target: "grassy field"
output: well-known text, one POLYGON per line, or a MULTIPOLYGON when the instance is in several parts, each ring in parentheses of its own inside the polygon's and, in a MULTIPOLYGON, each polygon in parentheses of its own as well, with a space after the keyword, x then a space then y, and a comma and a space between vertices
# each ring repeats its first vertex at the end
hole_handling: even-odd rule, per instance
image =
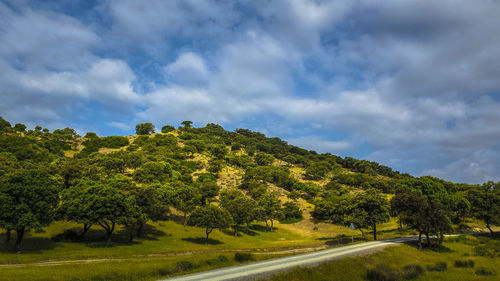
MULTIPOLYGON (((274 232, 266 232, 263 224, 254 224, 248 233, 241 232, 236 238, 231 230, 223 231, 214 230, 207 245, 204 240, 204 230, 193 227, 183 227, 179 219, 149 224, 145 230, 145 237, 129 242, 127 233, 118 227, 111 243, 103 241, 104 231, 97 227, 93 227, 81 242, 74 242, 64 239, 62 233, 66 230, 71 229, 77 232, 81 231, 81 225, 65 222, 55 222, 49 227, 27 233, 21 247, 22 253, 12 253, 13 240, 10 244, 0 243, 0 280, 153 280, 163 276, 232 265, 236 263, 232 258, 235 252, 251 252, 256 260, 264 259, 335 246, 340 246, 350 242, 352 234, 357 242, 361 241, 360 232, 346 227, 324 223, 314 223, 305 211, 305 219, 295 224, 277 224, 274 232), (183 270, 176 269, 176 264, 182 261, 188 261, 195 265, 193 269, 183 270), (221 255, 226 256, 227 261, 214 262, 221 255)), ((413 232, 401 232, 397 230, 397 221, 393 220, 379 227, 378 239, 409 235, 413 232)), ((4 240, 6 235, 2 232, 0 239, 4 240)), ((372 239, 371 233, 366 233, 368 239, 372 239)), ((16 239, 14 234, 12 240, 16 239)))
POLYGON ((352 257, 321 264, 317 266, 300 268, 277 274, 263 280, 281 281, 308 280, 312 281, 319 280, 347 280, 351 281, 360 280, 443 280, 463 281, 476 280, 499 280, 500 268, 500 239, 493 240, 487 236, 475 236, 463 236, 447 238, 441 247, 433 249, 418 250, 416 245, 412 244, 386 248, 382 251, 364 256, 352 257), (419 268, 424 269, 421 273, 419 268))

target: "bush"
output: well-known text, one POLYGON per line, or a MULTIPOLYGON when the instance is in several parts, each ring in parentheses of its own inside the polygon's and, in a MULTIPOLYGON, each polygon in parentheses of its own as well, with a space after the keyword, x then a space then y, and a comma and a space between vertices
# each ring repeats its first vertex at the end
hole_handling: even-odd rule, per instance
POLYGON ((237 252, 236 254, 235 252, 234 259, 235 261, 240 262, 248 261, 252 259, 252 255, 249 253, 245 253, 237 252))
POLYGON ((476 270, 475 274, 477 275, 486 276, 490 276, 495 275, 495 272, 492 270, 485 268, 480 268, 476 270))
POLYGON ((219 258, 219 261, 224 263, 229 261, 229 260, 226 256, 222 255, 219 255, 218 260, 219 258))
POLYGON ((445 262, 437 262, 436 264, 432 265, 427 265, 427 270, 430 271, 440 271, 438 272, 446 271, 447 269, 447 263, 445 262))
POLYGON ((195 267, 195 266, 192 262, 188 261, 181 261, 177 262, 175 267, 175 271, 189 271, 194 269, 195 267))
POLYGON ((162 133, 167 133, 175 130, 175 127, 170 125, 166 125, 162 127, 161 130, 162 133))
POLYGON ((165 268, 163 269, 159 269, 158 271, 158 275, 161 276, 165 276, 171 274, 172 272, 170 268, 165 268))
POLYGON ((370 281, 396 281, 399 279, 397 270, 385 264, 379 264, 373 269, 368 269, 366 275, 366 279, 370 281))
POLYGON ((405 279, 413 279, 417 278, 424 273, 424 269, 418 264, 411 264, 404 266, 402 270, 402 277, 405 279))
POLYGON ((454 264, 455 267, 465 267, 463 268, 468 267, 473 268, 474 266, 474 261, 472 260, 466 260, 462 261, 460 260, 456 260, 454 264))

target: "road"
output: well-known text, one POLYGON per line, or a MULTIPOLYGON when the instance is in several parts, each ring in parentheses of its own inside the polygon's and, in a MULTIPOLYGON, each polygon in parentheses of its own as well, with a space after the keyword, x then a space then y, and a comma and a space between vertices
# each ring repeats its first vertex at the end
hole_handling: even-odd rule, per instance
POLYGON ((185 281, 204 280, 208 281, 223 280, 236 280, 249 279, 295 267, 315 264, 348 256, 357 255, 363 253, 381 249, 385 247, 417 239, 415 237, 408 237, 404 238, 399 238, 369 242, 342 247, 323 250, 315 252, 274 259, 248 264, 223 268, 214 270, 191 274, 176 277, 160 281, 185 281))

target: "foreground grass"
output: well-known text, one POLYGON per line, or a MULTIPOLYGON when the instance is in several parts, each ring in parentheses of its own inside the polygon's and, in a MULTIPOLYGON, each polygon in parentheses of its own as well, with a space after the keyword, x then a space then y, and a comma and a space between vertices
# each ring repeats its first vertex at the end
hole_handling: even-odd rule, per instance
POLYGON ((313 267, 299 268, 284 272, 265 279, 275 281, 314 280, 347 280, 351 281, 360 280, 407 280, 411 278, 402 276, 402 269, 408 265, 418 265, 425 270, 421 275, 415 277, 414 280, 461 280, 465 281, 474 280, 498 280, 500 272, 500 238, 495 240, 485 236, 469 236, 464 236, 449 238, 443 243, 442 247, 435 249, 426 249, 420 252, 415 245, 404 245, 387 248, 379 252, 364 256, 352 257, 326 263, 313 267), (434 267, 440 263, 446 263, 446 267, 443 271, 427 270, 429 266, 434 267), (461 261, 466 263, 467 267, 455 267, 455 261, 461 261), (370 278, 366 275, 369 269, 376 273, 370 278), (377 273, 386 274, 384 278, 377 278, 377 273), (476 271, 486 272, 487 276, 478 274, 476 271))
MULTIPOLYGON (((172 276, 234 265, 242 263, 234 260, 234 251, 222 254, 210 254, 183 256, 157 257, 116 260, 106 262, 77 264, 45 265, 46 266, 30 265, 20 265, 5 267, 0 266, 0 279, 12 281, 31 280, 73 281, 96 280, 156 280, 172 276)), ((261 255, 253 255, 251 261, 257 261, 277 256, 261 255)))

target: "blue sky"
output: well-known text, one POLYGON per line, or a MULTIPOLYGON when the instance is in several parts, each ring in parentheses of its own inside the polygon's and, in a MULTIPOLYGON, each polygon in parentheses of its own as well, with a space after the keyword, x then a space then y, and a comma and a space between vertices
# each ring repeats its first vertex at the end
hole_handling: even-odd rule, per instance
POLYGON ((198 127, 213 121, 231 130, 242 127, 280 137, 293 144, 322 152, 373 160, 417 176, 429 174, 453 181, 476 183, 500 179, 500 16, 500 1, 365 0, 213 1, 192 0, 176 1, 151 0, 147 1, 19 1, 0 1, 0 115, 13 123, 21 122, 30 126, 39 125, 53 129, 69 126, 81 132, 94 131, 101 135, 132 134, 136 122, 153 122, 158 128, 166 124, 177 125, 184 120, 193 120, 198 127))

